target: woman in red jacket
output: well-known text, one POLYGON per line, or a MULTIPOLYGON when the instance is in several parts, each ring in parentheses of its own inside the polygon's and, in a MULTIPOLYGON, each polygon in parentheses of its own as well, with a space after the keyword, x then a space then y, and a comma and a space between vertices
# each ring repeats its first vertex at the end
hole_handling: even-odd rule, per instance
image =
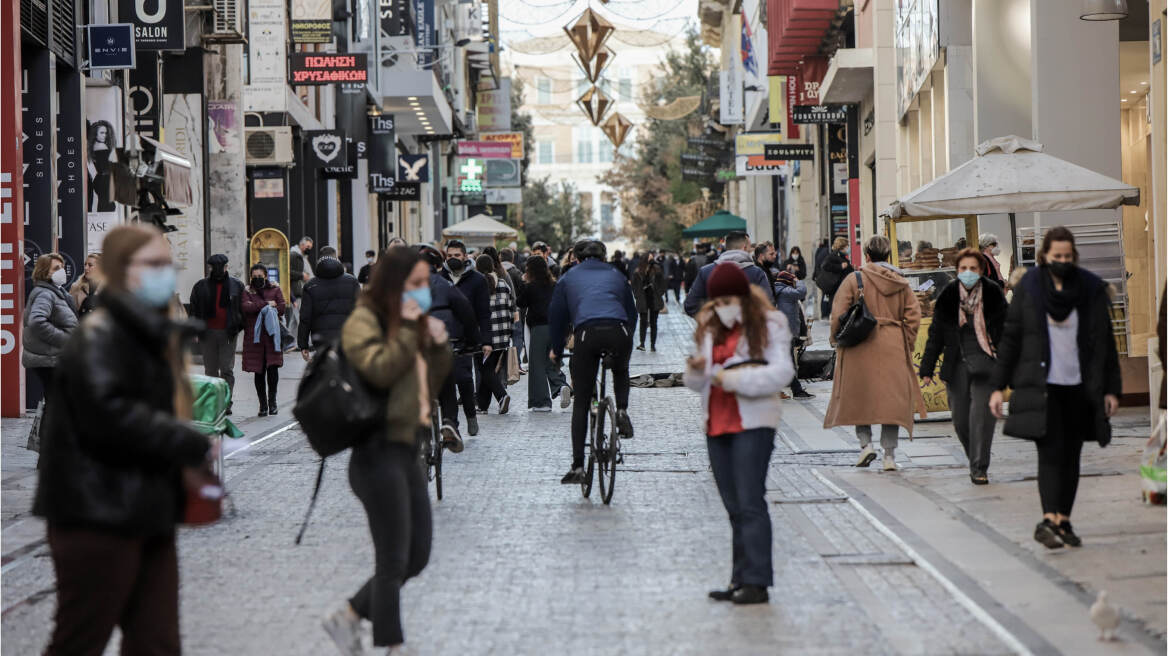
POLYGON ((276 346, 280 335, 279 322, 285 311, 285 300, 279 287, 269 280, 265 264, 256 263, 250 268, 248 284, 243 293, 241 304, 244 321, 243 370, 254 374, 259 406, 258 416, 277 415, 277 390, 279 369, 283 364, 282 344, 276 346), (271 323, 259 320, 267 307, 276 313, 275 334, 268 330, 271 323))

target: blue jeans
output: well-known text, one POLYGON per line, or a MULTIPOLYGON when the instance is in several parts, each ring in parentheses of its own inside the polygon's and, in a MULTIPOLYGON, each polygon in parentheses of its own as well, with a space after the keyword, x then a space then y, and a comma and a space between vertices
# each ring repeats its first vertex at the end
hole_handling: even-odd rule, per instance
POLYGON ((728 514, 732 528, 732 564, 731 584, 770 587, 773 583, 772 548, 772 531, 769 510, 765 497, 766 476, 774 446, 775 429, 757 428, 734 434, 707 437, 709 457, 718 490, 728 514))

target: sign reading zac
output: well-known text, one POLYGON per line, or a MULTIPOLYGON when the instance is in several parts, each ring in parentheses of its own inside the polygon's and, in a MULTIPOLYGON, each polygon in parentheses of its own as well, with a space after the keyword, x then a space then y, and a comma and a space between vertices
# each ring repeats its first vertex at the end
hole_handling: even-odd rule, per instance
POLYGON ((814 144, 766 144, 764 147, 764 155, 767 160, 813 160, 815 156, 815 148, 814 144))
POLYGON ((792 119, 797 124, 822 124, 847 123, 847 105, 830 105, 797 105, 792 111, 792 119))
POLYGON ((290 83, 294 85, 321 85, 341 83, 364 83, 368 81, 367 58, 366 53, 291 53, 289 63, 290 83))

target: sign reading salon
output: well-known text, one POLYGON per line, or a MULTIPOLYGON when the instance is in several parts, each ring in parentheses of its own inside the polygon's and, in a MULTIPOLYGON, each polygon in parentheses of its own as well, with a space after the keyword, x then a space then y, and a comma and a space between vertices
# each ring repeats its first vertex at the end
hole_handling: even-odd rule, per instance
POLYGON ((156 50, 181 51, 185 50, 184 11, 184 0, 119 0, 118 16, 121 21, 131 23, 134 27, 134 41, 137 50, 156 50))

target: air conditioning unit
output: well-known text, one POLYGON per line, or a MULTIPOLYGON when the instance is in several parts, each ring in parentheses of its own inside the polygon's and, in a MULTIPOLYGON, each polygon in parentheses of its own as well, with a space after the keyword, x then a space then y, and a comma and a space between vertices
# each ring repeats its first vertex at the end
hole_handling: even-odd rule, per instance
POLYGON ((278 126, 274 127, 245 127, 245 145, 246 165, 253 166, 270 166, 291 165, 294 161, 292 142, 292 128, 287 126, 278 126))
POLYGON ((211 33, 203 37, 206 42, 230 43, 246 43, 245 32, 245 18, 246 0, 211 0, 214 14, 211 33))

